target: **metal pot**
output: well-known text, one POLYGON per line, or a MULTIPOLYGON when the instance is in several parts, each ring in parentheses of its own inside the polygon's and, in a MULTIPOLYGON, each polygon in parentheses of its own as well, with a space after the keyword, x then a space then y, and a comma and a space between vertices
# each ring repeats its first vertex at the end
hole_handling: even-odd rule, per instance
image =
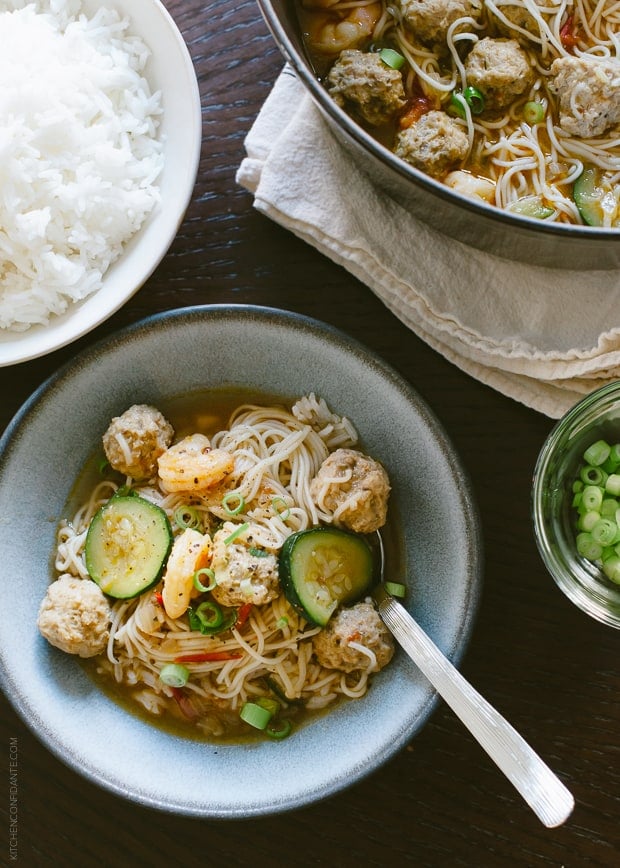
POLYGON ((280 50, 310 94, 343 147, 352 153, 358 165, 378 186, 420 220, 455 239, 500 257, 549 267, 582 270, 608 270, 620 267, 620 231, 586 226, 550 223, 507 212, 462 196, 404 162, 375 140, 338 107, 317 79, 305 52, 293 0, 257 0, 259 8, 280 50))

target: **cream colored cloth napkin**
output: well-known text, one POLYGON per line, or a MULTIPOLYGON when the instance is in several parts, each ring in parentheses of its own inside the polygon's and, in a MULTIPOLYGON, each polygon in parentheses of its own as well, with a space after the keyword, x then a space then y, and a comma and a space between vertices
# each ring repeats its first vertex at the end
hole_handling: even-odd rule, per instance
POLYGON ((237 171, 237 182, 254 194, 254 207, 337 262, 366 284, 412 331, 462 370, 506 395, 553 418, 558 418, 583 395, 611 380, 620 379, 620 271, 574 272, 523 265, 491 256, 436 233, 374 187, 341 146, 290 67, 285 66, 245 140, 246 155, 237 171))

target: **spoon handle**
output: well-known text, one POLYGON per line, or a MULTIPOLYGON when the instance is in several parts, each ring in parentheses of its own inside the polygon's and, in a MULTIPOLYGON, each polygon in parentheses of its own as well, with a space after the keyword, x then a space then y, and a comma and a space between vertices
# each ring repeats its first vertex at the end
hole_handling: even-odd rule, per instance
POLYGON ((399 643, 526 801, 546 827, 557 827, 568 818, 574 807, 574 798, 564 785, 509 723, 474 689, 442 653, 406 610, 379 585, 374 594, 380 615, 399 643))

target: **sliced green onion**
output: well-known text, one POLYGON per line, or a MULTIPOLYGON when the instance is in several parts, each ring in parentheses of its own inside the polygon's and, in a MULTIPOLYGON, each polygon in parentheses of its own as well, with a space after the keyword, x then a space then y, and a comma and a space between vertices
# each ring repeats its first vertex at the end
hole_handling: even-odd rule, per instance
POLYGON ((131 489, 130 485, 122 485, 114 492, 113 497, 116 498, 133 496, 137 496, 135 491, 131 489))
POLYGON ((97 468, 100 475, 103 475, 110 466, 109 461, 104 456, 99 460, 97 468))
POLYGON ((620 475, 616 474, 610 474, 607 478, 605 485, 605 491, 615 496, 620 496, 620 475))
POLYGON ((283 521, 287 521, 290 516, 291 511, 289 506, 283 498, 279 496, 275 496, 271 501, 272 507, 274 511, 283 521))
POLYGON ((464 119, 466 118, 466 112, 463 103, 468 105, 472 115, 478 116, 484 111, 485 105, 485 99, 483 94, 476 88, 472 86, 467 86, 462 92, 457 90, 453 91, 450 98, 450 107, 455 111, 457 115, 464 119))
POLYGON ((224 620, 224 616, 222 610, 218 604, 208 599, 200 604, 195 611, 195 615, 206 630, 211 631, 221 626, 224 620))
POLYGON ((472 86, 468 86, 463 90, 463 95, 470 108, 473 115, 479 115, 484 111, 485 103, 484 95, 476 88, 472 86))
POLYGON ((248 553, 255 557, 268 557, 270 553, 262 549, 255 547, 248 547, 248 553))
POLYGON ((604 561, 602 569, 605 575, 608 579, 616 584, 620 584, 620 557, 616 555, 604 561))
POLYGON ((265 730, 266 735, 273 739, 280 740, 288 737, 292 730, 292 722, 285 718, 270 722, 266 727, 265 730))
POLYGON ((281 703, 285 706, 292 704, 299 704, 300 700, 289 699, 280 685, 275 679, 267 675, 264 680, 270 689, 279 699, 281 703))
POLYGON ((597 441, 587 448, 583 455, 583 458, 587 465, 599 466, 604 463, 611 453, 611 446, 603 439, 597 441))
POLYGON ((578 524, 579 530, 586 532, 591 532, 596 523, 600 520, 601 516, 598 511, 589 511, 584 513, 579 517, 578 524))
POLYGON ((620 585, 620 443, 611 444, 601 438, 590 445, 582 454, 583 463, 578 470, 578 478, 572 483, 573 504, 577 514, 576 550, 579 555, 598 565, 606 578, 620 585))
POLYGON ((449 106, 454 112, 456 114, 463 119, 466 119, 467 114, 464 106, 465 100, 461 91, 454 91, 451 93, 449 106))
POLYGON ((238 618, 238 613, 236 609, 232 608, 225 612, 222 609, 222 620, 217 626, 213 627, 208 626, 208 617, 203 617, 199 616, 198 611, 189 606, 187 611, 189 624, 191 630, 200 632, 204 635, 213 635, 220 634, 232 628, 235 624, 238 618))
POLYGON ((592 528, 591 531, 592 538, 597 542, 604 546, 609 545, 616 541, 616 537, 618 532, 618 527, 615 522, 605 518, 600 518, 592 528))
POLYGON ((582 468, 580 472, 580 478, 585 484, 600 485, 604 485, 607 477, 607 474, 603 471, 601 467, 587 465, 582 468))
POLYGON ((188 619, 190 628, 193 631, 201 631, 202 624, 196 615, 191 605, 187 610, 188 619))
POLYGON ((164 665, 159 674, 159 679, 168 686, 179 688, 185 686, 189 678, 189 672, 188 668, 180 664, 174 663, 164 665))
POLYGON ((406 595, 406 586, 401 583, 389 582, 385 582, 384 587, 387 592, 394 597, 404 598, 406 595))
POLYGON ((226 613, 224 614, 224 618, 222 623, 220 627, 214 632, 219 633, 223 632, 230 629, 234 627, 238 619, 238 609, 231 609, 226 613))
POLYGON ((216 586, 215 572, 209 568, 201 568, 194 573, 193 578, 193 584, 195 589, 202 593, 212 591, 216 586), (201 580, 204 575, 208 580, 208 584, 204 585, 201 580))
POLYGON ((242 534, 249 528, 249 522, 244 522, 237 527, 224 541, 224 545, 228 545, 233 542, 236 538, 242 534))
POLYGON ((617 512, 620 506, 620 502, 614 498, 604 498, 600 508, 600 513, 602 517, 611 518, 615 521, 617 512))
POLYGON ((596 561, 601 557, 603 549, 602 545, 598 542, 595 541, 590 533, 581 533, 577 535, 576 542, 577 550, 580 555, 592 561, 596 561))
POLYGON ((240 492, 233 491, 226 494, 223 498, 221 504, 226 513, 231 516, 239 514, 245 507, 245 500, 243 496, 240 492), (229 505, 232 500, 233 504, 236 500, 236 505, 232 506, 229 505))
POLYGON ((242 720, 257 729, 264 730, 271 719, 272 715, 268 710, 257 704, 252 702, 246 702, 241 709, 240 716, 242 720))
POLYGON ((280 704, 277 699, 269 697, 260 697, 256 700, 256 704, 269 711, 272 717, 276 715, 280 710, 280 704))
POLYGON ((288 618, 285 616, 281 616, 276 622, 276 627, 281 630, 288 626, 289 624, 288 618))
POLYGON ((181 505, 174 510, 173 517, 174 521, 181 530, 190 529, 202 530, 202 519, 200 513, 195 507, 188 505, 181 505))
POLYGON ((599 486, 589 485, 584 488, 582 495, 582 506, 588 511, 600 510, 603 500, 603 491, 599 486))
POLYGON ((529 101, 525 103, 523 110, 523 116, 525 121, 531 126, 543 121, 545 116, 545 107, 540 101, 529 101))
POLYGON ((397 70, 401 68, 405 62, 405 57, 396 50, 389 48, 384 48, 379 51, 379 55, 382 61, 388 66, 397 70))

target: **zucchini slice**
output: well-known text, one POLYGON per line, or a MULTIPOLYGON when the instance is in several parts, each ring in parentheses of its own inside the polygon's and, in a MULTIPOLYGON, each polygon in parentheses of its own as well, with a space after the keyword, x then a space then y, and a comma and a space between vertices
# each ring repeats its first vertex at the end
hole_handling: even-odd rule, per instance
POLYGON ((295 533, 287 538, 281 550, 279 560, 279 575, 284 594, 295 610, 310 622, 322 627, 328 623, 330 617, 338 606, 356 601, 368 590, 373 580, 374 562, 372 550, 364 537, 350 532, 331 527, 322 526, 295 533))
POLYGON ((620 227, 620 187, 611 183, 611 173, 606 173, 596 166, 587 166, 573 185, 573 197, 582 218, 587 225, 601 227, 620 227))
POLYGON ((161 508, 140 496, 132 495, 113 497, 97 511, 90 524, 85 543, 85 560, 88 573, 105 594, 115 598, 124 599, 136 596, 155 584, 159 579, 169 555, 173 540, 172 530, 166 514, 161 508))
POLYGON ((536 219, 544 220, 552 216, 555 211, 544 203, 542 196, 529 196, 515 201, 507 206, 506 210, 518 214, 536 219))

